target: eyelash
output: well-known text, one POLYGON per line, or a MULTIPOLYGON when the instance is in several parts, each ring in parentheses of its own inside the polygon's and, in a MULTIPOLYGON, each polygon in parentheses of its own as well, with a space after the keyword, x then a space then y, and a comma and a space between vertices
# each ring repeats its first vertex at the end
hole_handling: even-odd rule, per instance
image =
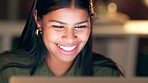
POLYGON ((86 28, 88 26, 85 25, 81 25, 83 26, 77 26, 74 28, 86 28))
MULTIPOLYGON (((57 28, 66 28, 64 26, 52 25, 52 27, 57 28)), ((88 26, 85 25, 81 25, 83 26, 75 26, 75 28, 86 28, 88 26)))
POLYGON ((52 25, 52 27, 59 28, 66 28, 64 26, 52 25))

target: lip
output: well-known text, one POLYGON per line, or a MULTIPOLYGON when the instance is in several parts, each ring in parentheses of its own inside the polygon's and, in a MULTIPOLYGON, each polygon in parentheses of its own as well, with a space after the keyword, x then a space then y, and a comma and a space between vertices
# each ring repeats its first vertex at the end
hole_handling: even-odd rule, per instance
POLYGON ((64 49, 62 49, 60 46, 64 46, 64 45, 59 45, 59 44, 56 44, 57 47, 60 52, 62 52, 63 54, 66 54, 66 55, 73 54, 76 52, 76 49, 77 49, 78 45, 65 45, 65 47, 74 47, 73 49, 70 50, 64 50, 64 49), (75 46, 75 47, 74 46, 75 46))

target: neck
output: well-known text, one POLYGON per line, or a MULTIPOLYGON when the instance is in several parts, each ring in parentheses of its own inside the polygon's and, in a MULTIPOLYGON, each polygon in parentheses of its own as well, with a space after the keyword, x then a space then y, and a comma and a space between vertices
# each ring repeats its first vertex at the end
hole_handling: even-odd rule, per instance
POLYGON ((47 57, 46 62, 48 67, 52 72, 55 76, 62 76, 66 74, 70 68, 73 62, 64 62, 57 60, 54 56, 54 59, 51 59, 51 57, 49 57, 50 55, 47 57))

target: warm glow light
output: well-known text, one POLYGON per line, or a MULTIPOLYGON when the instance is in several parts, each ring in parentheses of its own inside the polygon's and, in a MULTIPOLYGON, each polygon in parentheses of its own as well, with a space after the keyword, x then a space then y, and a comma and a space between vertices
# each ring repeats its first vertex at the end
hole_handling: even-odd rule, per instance
POLYGON ((148 6, 148 0, 143 0, 146 5, 148 6))
POLYGON ((117 11, 117 5, 114 3, 110 3, 108 6, 108 11, 113 13, 117 11))
POLYGON ((128 22, 124 25, 124 29, 126 33, 135 34, 148 34, 148 21, 130 21, 132 22, 128 22))

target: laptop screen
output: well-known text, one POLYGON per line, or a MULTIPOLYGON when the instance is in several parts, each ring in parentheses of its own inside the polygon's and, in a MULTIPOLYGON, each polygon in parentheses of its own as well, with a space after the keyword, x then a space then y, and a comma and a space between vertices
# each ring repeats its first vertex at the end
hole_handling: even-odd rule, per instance
POLYGON ((104 78, 100 77, 61 77, 63 78, 59 77, 13 77, 11 78, 9 83, 148 83, 148 78, 125 78, 113 77, 115 78, 111 77, 104 77, 106 78, 102 77, 104 78))

